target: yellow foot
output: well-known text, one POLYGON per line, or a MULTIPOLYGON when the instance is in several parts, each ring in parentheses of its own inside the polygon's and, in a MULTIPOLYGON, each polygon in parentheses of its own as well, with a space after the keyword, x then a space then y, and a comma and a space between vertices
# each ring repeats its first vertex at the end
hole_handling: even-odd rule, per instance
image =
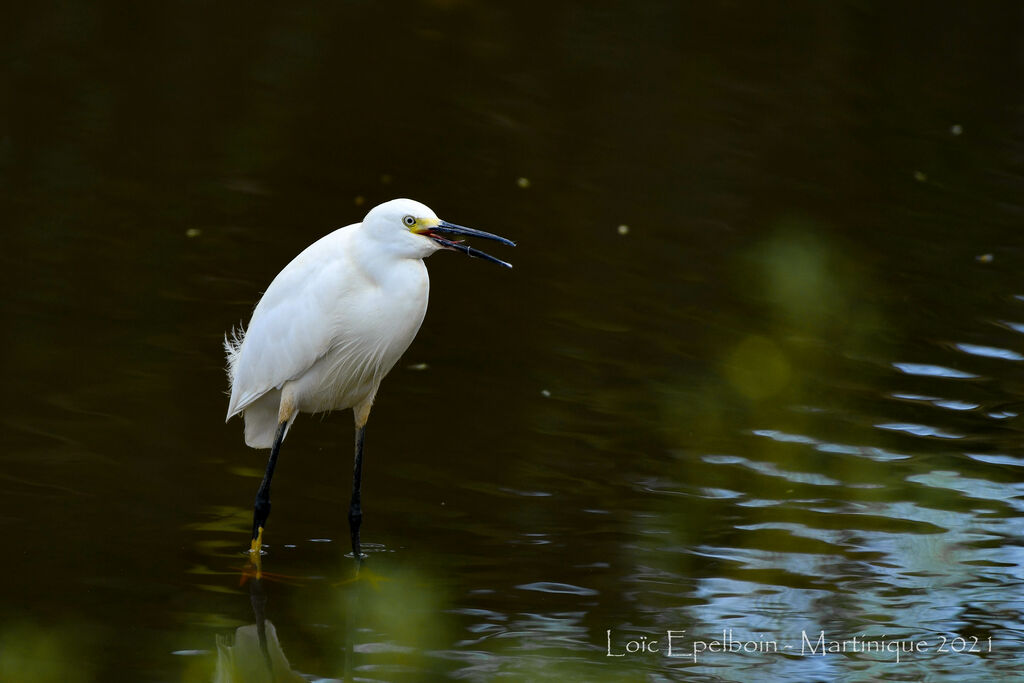
POLYGON ((263 527, 262 526, 258 528, 258 533, 256 538, 252 539, 251 544, 250 550, 250 554, 257 557, 261 554, 262 544, 263 527))
POLYGON ((259 552, 249 554, 249 565, 243 569, 239 585, 244 585, 248 579, 253 578, 260 581, 263 577, 262 566, 262 558, 259 552))

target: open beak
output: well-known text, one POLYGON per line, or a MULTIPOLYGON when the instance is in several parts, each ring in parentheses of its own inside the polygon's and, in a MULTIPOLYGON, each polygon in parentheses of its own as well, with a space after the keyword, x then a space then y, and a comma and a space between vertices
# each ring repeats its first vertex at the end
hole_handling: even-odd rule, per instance
POLYGON ((444 248, 459 251, 471 257, 480 258, 508 268, 512 268, 511 264, 490 255, 484 252, 464 244, 459 240, 446 239, 442 234, 447 234, 481 238, 496 241, 509 246, 517 246, 512 241, 494 234, 449 223, 440 219, 437 224, 417 232, 433 240, 444 248))

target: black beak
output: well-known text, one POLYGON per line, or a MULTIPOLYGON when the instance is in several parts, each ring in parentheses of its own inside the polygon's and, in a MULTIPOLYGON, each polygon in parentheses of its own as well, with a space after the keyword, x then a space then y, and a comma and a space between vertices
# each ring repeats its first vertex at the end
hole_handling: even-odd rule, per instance
POLYGON ((449 223, 445 221, 440 221, 437 225, 421 233, 433 240, 445 248, 462 252, 471 257, 480 258, 508 268, 512 268, 511 264, 501 260, 486 253, 464 244, 460 241, 453 241, 440 236, 436 233, 470 236, 496 241, 509 246, 517 246, 512 241, 494 234, 449 223))

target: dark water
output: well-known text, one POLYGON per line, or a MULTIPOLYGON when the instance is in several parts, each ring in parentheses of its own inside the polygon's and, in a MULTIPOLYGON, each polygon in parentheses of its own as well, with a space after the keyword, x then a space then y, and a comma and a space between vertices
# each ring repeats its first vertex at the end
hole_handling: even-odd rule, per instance
POLYGON ((1014 2, 951 7, 878 3, 561 4, 437 1, 416 3, 343 3, 262 9, 193 3, 134 6, 82 2, 12 8, 4 24, 1 116, 3 451, 0 457, 0 681, 250 681, 275 680, 910 681, 1012 680, 1024 654, 1022 546, 1024 427, 1024 12, 1014 2), (354 582, 345 519, 351 464, 351 416, 301 417, 284 447, 275 483, 263 582, 242 582, 251 507, 266 455, 243 446, 240 422, 227 423, 221 335, 247 314, 272 276, 307 243, 396 195, 421 199, 449 220, 516 238, 513 272, 445 253, 431 258, 432 306, 417 340, 384 384, 368 429, 364 494, 369 562, 354 582), (267 659, 255 643, 260 615, 269 645, 267 659), (656 639, 659 652, 627 652, 656 639))

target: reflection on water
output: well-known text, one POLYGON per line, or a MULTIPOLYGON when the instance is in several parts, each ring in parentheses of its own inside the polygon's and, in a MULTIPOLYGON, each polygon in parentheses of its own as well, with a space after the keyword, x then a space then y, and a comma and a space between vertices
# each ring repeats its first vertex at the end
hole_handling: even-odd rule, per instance
POLYGON ((1005 94, 1020 91, 1019 13, 997 5, 930 8, 926 16, 871 3, 794 6, 685 4, 518 6, 424 0, 382 6, 353 3, 241 13, 205 6, 111 8, 101 3, 22 8, 1 75, 16 95, 0 127, 0 199, 4 207, 3 367, 0 526, 5 542, 0 627, 0 681, 253 681, 269 670, 280 680, 574 680, 605 681, 1012 680, 1024 646, 1021 581, 1024 315, 1020 106, 1005 94), (432 305, 418 339, 387 380, 369 429, 363 493, 370 557, 357 581, 345 549, 351 419, 339 415, 292 435, 275 478, 275 517, 261 586, 242 582, 252 499, 265 457, 242 446, 238 425, 225 425, 220 334, 251 311, 253 293, 309 242, 393 196, 411 196, 521 244, 510 279, 441 254, 431 258, 432 305), (926 644, 896 661, 892 651, 802 653, 804 635, 926 644), (700 650, 711 641, 776 642, 778 652, 700 650), (682 657, 628 647, 665 638, 681 630, 682 657))
POLYGON ((219 638, 217 642, 217 656, 215 673, 212 680, 216 683, 282 683, 306 681, 301 675, 293 671, 281 648, 273 622, 265 621, 260 624, 253 624, 237 628, 230 642, 228 638, 219 638))

